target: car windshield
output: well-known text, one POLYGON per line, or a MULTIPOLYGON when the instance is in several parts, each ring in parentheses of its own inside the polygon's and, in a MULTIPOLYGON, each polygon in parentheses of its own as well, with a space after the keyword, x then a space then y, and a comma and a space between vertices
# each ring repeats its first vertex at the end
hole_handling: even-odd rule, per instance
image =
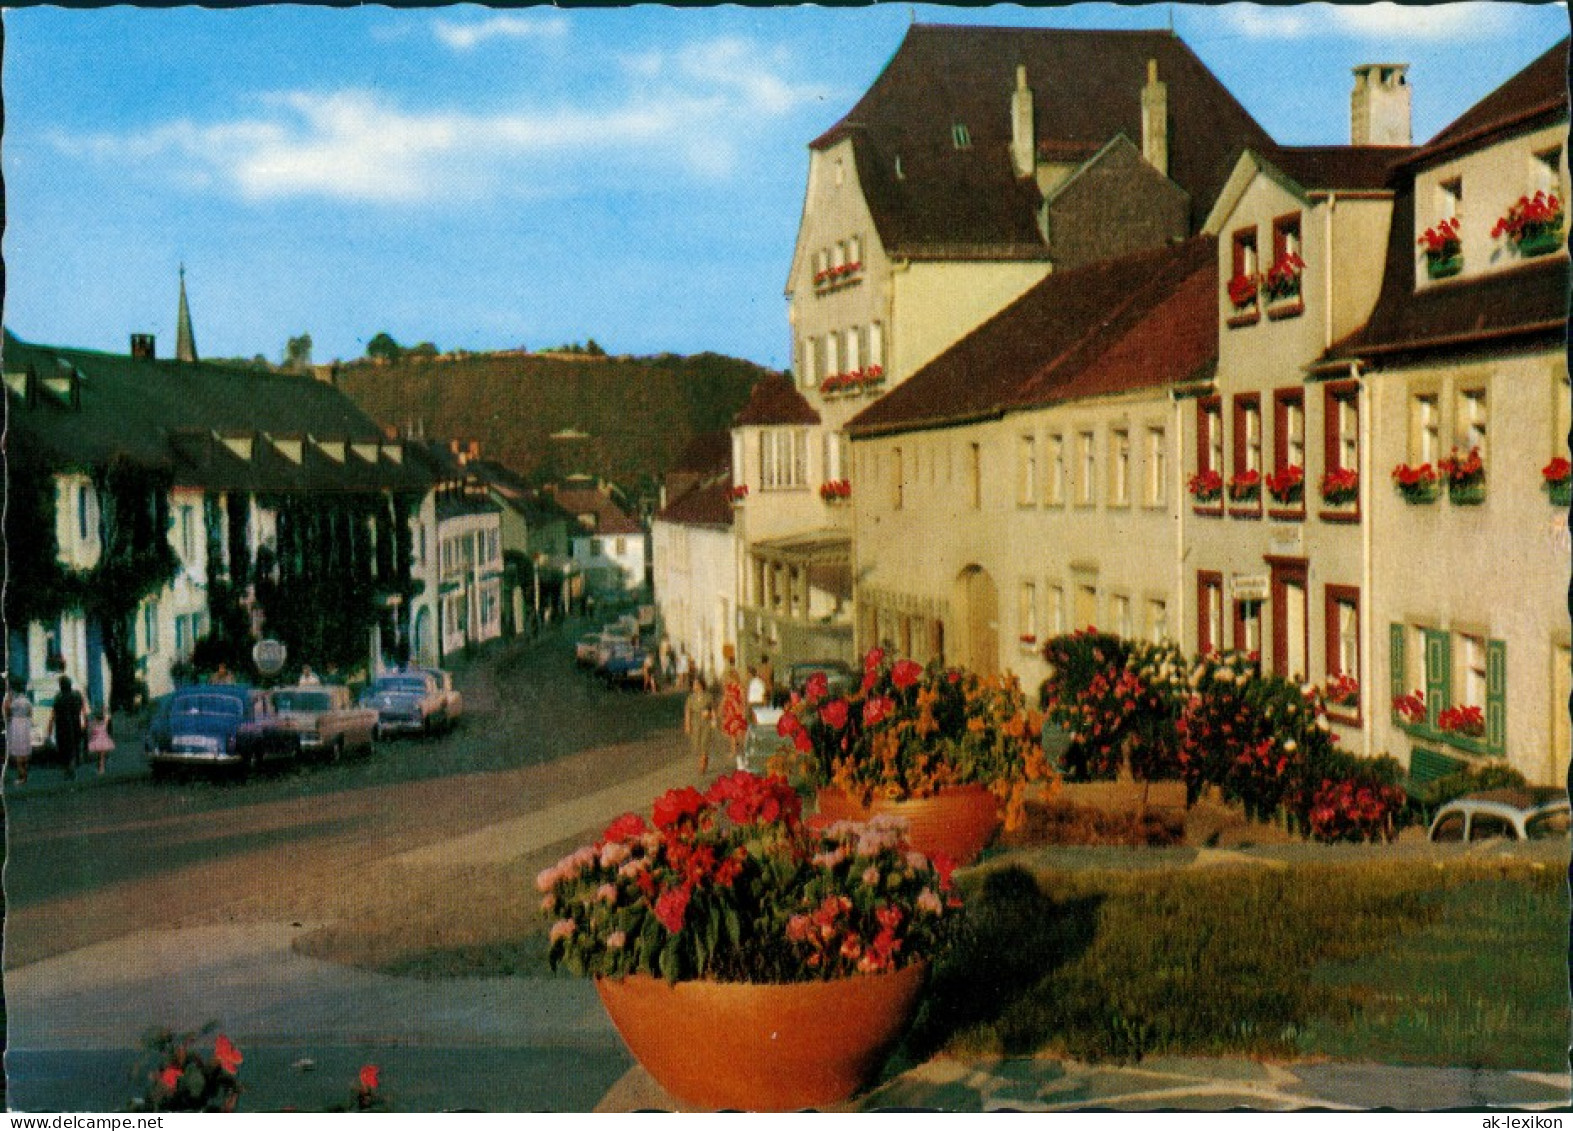
POLYGON ((273 695, 273 704, 276 711, 283 712, 321 712, 330 710, 332 706, 331 696, 325 692, 278 692, 273 695))
POLYGON ((187 695, 174 700, 171 707, 171 713, 177 715, 210 715, 222 717, 240 717, 244 715, 244 705, 241 700, 227 696, 213 695, 187 695))
POLYGON ((384 693, 421 695, 426 693, 427 685, 426 680, 415 678, 395 678, 380 680, 376 685, 376 690, 384 693))

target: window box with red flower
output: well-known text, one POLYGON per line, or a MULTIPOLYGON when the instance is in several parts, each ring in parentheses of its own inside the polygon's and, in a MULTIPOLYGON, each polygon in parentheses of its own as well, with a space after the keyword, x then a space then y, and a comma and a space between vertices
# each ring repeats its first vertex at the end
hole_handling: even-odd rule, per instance
POLYGON ((737 484, 728 489, 727 496, 728 500, 734 505, 742 503, 748 497, 749 491, 747 484, 737 484))
POLYGON ((1338 468, 1323 475, 1320 484, 1321 497, 1327 505, 1336 507, 1347 506, 1357 502, 1359 495, 1359 474, 1356 468, 1338 468))
POLYGON ((1398 464, 1391 473, 1397 490, 1407 503, 1419 505, 1434 502, 1440 495, 1439 479, 1436 471, 1430 463, 1423 463, 1417 466, 1398 464))
POLYGON ((1425 231, 1417 241, 1426 259, 1428 276, 1432 279, 1441 279, 1459 274, 1462 268, 1462 244, 1459 232, 1459 224, 1457 218, 1447 218, 1425 231))
POLYGON ((1019 636, 1019 642, 1022 648, 1030 650, 1035 648, 1038 639, 1036 635, 1031 633, 1024 633, 1019 636))
POLYGON ((1482 709, 1478 706, 1457 706, 1444 709, 1439 713, 1437 723, 1438 729, 1445 734, 1475 739, 1485 736, 1485 722, 1482 709))
POLYGON ((1254 469, 1248 469, 1235 475, 1229 480, 1228 487, 1230 502, 1236 504, 1260 504, 1262 477, 1260 472, 1254 469))
POLYGON ((831 504, 837 504, 850 499, 851 493, 851 485, 849 479, 828 480, 820 486, 819 491, 822 500, 831 504))
POLYGON ((1438 469, 1447 480, 1449 501, 1456 505, 1476 505, 1484 501, 1486 491, 1484 465, 1479 451, 1477 447, 1462 457, 1456 450, 1439 462, 1438 469))
POLYGON ((1426 723, 1428 715, 1423 692, 1417 689, 1407 694, 1396 696, 1391 704, 1396 721, 1409 726, 1422 726, 1426 723))
POLYGON ((1235 314, 1227 320, 1229 326, 1234 327, 1252 324, 1259 319, 1257 300, 1260 287, 1259 275, 1241 272, 1230 279, 1227 285, 1227 292, 1235 314))
POLYGON ((1566 458, 1559 456, 1542 468, 1543 483, 1554 506, 1564 507, 1573 506, 1573 464, 1566 458))
POLYGON ((1562 245, 1564 216, 1562 203, 1556 195, 1538 191, 1532 196, 1522 196, 1494 226, 1491 234, 1494 239, 1506 238, 1514 247, 1520 256, 1527 258, 1547 254, 1560 249, 1562 245))
POLYGON ((1330 706, 1336 708, 1347 708, 1358 709, 1360 698, 1360 683, 1353 675, 1341 673, 1329 678, 1325 688, 1325 696, 1330 706))
POLYGON ((876 389, 882 387, 884 380, 884 372, 882 366, 875 364, 867 366, 862 372, 862 384, 869 389, 876 389))
POLYGON ((1265 482, 1270 495, 1274 502, 1284 507, 1300 507, 1303 503, 1304 477, 1304 469, 1297 465, 1289 464, 1266 476, 1265 482))
POLYGON ((1304 305, 1302 299, 1302 274, 1306 265, 1301 257, 1293 250, 1285 250, 1266 273, 1263 283, 1263 288, 1267 301, 1267 312, 1270 319, 1291 317, 1303 313, 1304 305))
POLYGON ((1208 469, 1193 475, 1188 482, 1188 490, 1195 502, 1199 505, 1211 506, 1220 503, 1224 484, 1222 474, 1216 470, 1208 469))

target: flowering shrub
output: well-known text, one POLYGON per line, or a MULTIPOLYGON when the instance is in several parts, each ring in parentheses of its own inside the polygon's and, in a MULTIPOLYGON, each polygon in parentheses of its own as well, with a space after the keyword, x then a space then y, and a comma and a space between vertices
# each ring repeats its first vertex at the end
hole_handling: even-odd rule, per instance
POLYGON ((901 799, 929 797, 948 785, 977 784, 988 786, 1004 804, 1007 829, 1019 823, 1027 783, 1048 778, 1049 769, 1041 747, 1042 715, 1029 707, 1014 676, 988 677, 932 664, 926 668, 907 658, 892 663, 879 648, 866 654, 861 685, 847 696, 831 696, 824 675, 811 676, 802 693, 793 693, 778 723, 778 733, 804 754, 810 775, 820 784, 837 787, 867 804, 876 796, 901 799))
POLYGON ((1437 728, 1444 732, 1470 737, 1482 737, 1485 732, 1485 721, 1481 707, 1476 706, 1457 706, 1443 709, 1438 716, 1437 728))
POLYGON ((1327 702, 1336 706, 1353 707, 1358 705, 1360 694, 1359 680, 1345 672, 1332 677, 1327 683, 1324 692, 1327 702))
POLYGON ((365 1064, 360 1068, 357 1080, 352 1090, 351 1110, 360 1111, 389 1111, 389 1105, 381 1090, 380 1071, 379 1066, 372 1064, 365 1064))
POLYGON ((1440 461, 1437 469, 1446 478, 1450 489, 1475 487, 1484 483, 1485 475, 1483 461, 1478 448, 1472 448, 1467 456, 1460 456, 1456 449, 1440 461))
POLYGON ((1307 813, 1308 829, 1318 840, 1331 843, 1391 840, 1397 830, 1398 819, 1408 800, 1403 789, 1372 774, 1362 774, 1337 780, 1325 779, 1315 791, 1307 813))
POLYGON ((1063 759, 1068 777, 1081 780, 1115 778, 1129 757, 1132 775, 1146 781, 1180 776, 1176 753, 1176 722, 1185 698, 1185 659, 1176 645, 1131 641, 1090 629, 1053 638, 1045 645, 1044 656, 1054 672, 1043 687, 1044 708, 1051 722, 1070 732, 1073 740, 1063 759))
POLYGON ((143 1045, 153 1056, 155 1066, 147 1075, 148 1085, 145 1095, 134 1104, 137 1110, 165 1112, 230 1112, 235 1110, 241 1090, 237 1075, 244 1058, 239 1049, 223 1034, 216 1035, 210 1056, 205 1057, 193 1046, 216 1027, 211 1024, 199 1032, 176 1034, 167 1028, 151 1031, 144 1039, 143 1045))
POLYGON ((1421 724, 1427 720, 1427 709, 1424 699, 1424 693, 1417 689, 1407 694, 1394 697, 1392 705, 1393 712, 1404 722, 1410 724, 1421 724))
POLYGON ((741 501, 747 498, 749 491, 747 484, 737 484, 728 489, 727 496, 730 501, 736 502, 741 501))
POLYGON ((1255 304, 1259 286, 1258 275, 1242 273, 1231 278, 1227 285, 1228 297, 1237 310, 1242 310, 1255 304))
POLYGON ((1304 468, 1291 463, 1264 477, 1268 490, 1275 502, 1286 505, 1298 504, 1303 500, 1304 468))
POLYGON ((820 497, 827 502, 835 502, 850 498, 851 492, 851 485, 849 479, 840 479, 827 481, 820 486, 819 491, 820 497))
POLYGON ((1568 484, 1573 478, 1573 464, 1568 459, 1559 456, 1554 458, 1540 470, 1546 487, 1556 487, 1568 484))
POLYGON ((1188 491, 1198 503, 1216 503, 1221 497, 1223 486, 1223 477, 1219 471, 1208 469, 1193 475, 1188 482, 1188 491))
POLYGON ((1262 481, 1261 473, 1253 468, 1238 473, 1229 480, 1228 488, 1231 500, 1237 502, 1259 501, 1262 481))
POLYGON ((1430 260, 1445 260, 1461 254, 1462 246, 1459 231, 1459 221, 1455 218, 1447 218, 1428 229, 1416 241, 1430 260))
POLYGON ((1320 482, 1321 497, 1327 504, 1335 506, 1345 505, 1357 501, 1359 489, 1359 474, 1357 469, 1349 468, 1338 468, 1323 475, 1320 482))
POLYGON ((1560 236, 1564 218, 1562 202, 1553 194, 1538 191, 1532 196, 1522 196, 1494 226, 1491 234, 1494 239, 1506 238, 1517 248, 1527 240, 1550 239, 1560 236))
POLYGON ((1430 463, 1423 463, 1417 466, 1402 464, 1397 465, 1392 472, 1392 477, 1399 492, 1408 502, 1422 502, 1434 499, 1438 482, 1437 472, 1430 463))
POLYGON ((702 978, 727 982, 789 983, 892 970, 932 957, 949 941, 960 903, 945 859, 929 859, 906 846, 903 822, 880 818, 864 824, 841 822, 816 832, 801 821, 801 800, 784 779, 738 772, 719 778, 705 795, 690 787, 670 791, 654 801, 651 820, 630 812, 614 821, 595 844, 582 847, 537 876, 544 914, 551 917, 549 963, 577 974, 619 976, 638 972, 675 980, 702 978))
POLYGON ((1269 300, 1281 300, 1299 296, 1301 292, 1301 279, 1305 264, 1302 258, 1295 252, 1286 250, 1275 261, 1271 268, 1267 271, 1264 282, 1266 293, 1269 300))

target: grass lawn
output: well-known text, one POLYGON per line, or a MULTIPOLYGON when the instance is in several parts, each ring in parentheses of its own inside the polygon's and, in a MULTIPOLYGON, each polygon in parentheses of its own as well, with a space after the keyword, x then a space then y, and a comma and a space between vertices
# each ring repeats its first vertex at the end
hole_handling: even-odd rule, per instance
MULTIPOLYGON (((1275 1059, 1324 1058, 1565 1072, 1569 1029, 1567 873, 1554 863, 1454 859, 1182 869, 1064 871, 995 864, 959 874, 968 895, 969 937, 935 974, 900 1060, 915 1063, 936 1054, 1065 1055, 1085 1060, 1133 1061, 1152 1055, 1241 1055, 1275 1059)), ((532 867, 468 867, 462 876, 413 873, 305 944, 316 955, 406 977, 549 976, 532 867)))

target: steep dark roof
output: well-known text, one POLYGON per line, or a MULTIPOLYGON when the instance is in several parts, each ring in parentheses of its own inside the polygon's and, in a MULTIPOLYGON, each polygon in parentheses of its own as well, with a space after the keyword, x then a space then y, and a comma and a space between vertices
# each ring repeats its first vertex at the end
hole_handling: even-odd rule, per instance
POLYGON ((1141 134, 1140 96, 1151 59, 1168 89, 1170 177, 1191 195, 1193 231, 1204 220, 1243 147, 1271 154, 1276 148, 1267 134, 1181 40, 1166 31, 1102 31, 913 25, 880 76, 843 120, 810 144, 819 150, 845 138, 852 138, 860 181, 884 247, 890 254, 922 258, 966 256, 1018 258, 1045 254, 1033 215, 1041 198, 1033 179, 1017 179, 1010 161, 1010 100, 1018 64, 1024 65, 1033 96, 1039 152, 1073 159, 1090 154, 1121 132, 1139 145, 1141 134), (968 128, 971 146, 957 149, 951 132, 957 123, 968 128))
POLYGON ((1394 166, 1414 151, 1412 147, 1396 146, 1299 146, 1279 148, 1270 160, 1305 189, 1377 190, 1388 187, 1392 179, 1394 166))
POLYGON ((7 331, 0 360, 7 378, 8 455, 48 467, 97 468, 118 457, 175 471, 176 483, 238 489, 320 491, 392 489, 423 490, 430 484, 430 475, 414 460, 395 461, 378 425, 332 385, 301 375, 244 370, 222 365, 155 360, 22 342, 7 331), (32 372, 41 382, 54 378, 77 389, 75 400, 46 394, 33 399, 11 386, 11 376, 32 372), (252 456, 245 460, 221 442, 215 433, 251 440, 252 456), (267 435, 300 447, 299 461, 281 455, 267 435), (353 444, 384 446, 377 459, 369 460, 354 452, 353 444), (328 442, 341 460, 309 441, 307 436, 328 442))
POLYGON ((1419 166, 1443 157, 1461 147, 1484 144, 1498 137, 1539 127, 1568 117, 1568 39, 1564 38, 1491 93, 1474 105, 1413 155, 1409 164, 1419 166))
POLYGON ((770 373, 758 380, 751 391, 750 398, 734 419, 734 425, 741 426, 794 425, 812 425, 820 423, 820 416, 796 388, 791 379, 780 373, 770 373))
POLYGON ((1214 364, 1217 348, 1217 256, 1215 239, 1203 235, 1173 246, 1053 274, 849 422, 848 432, 864 435, 991 418, 1007 411, 1185 381, 1214 364))
POLYGON ((728 481, 718 479, 697 487, 670 503, 656 515, 657 520, 675 524, 684 525, 731 528, 733 521, 733 509, 727 493, 730 485, 728 481))
POLYGON ((608 494, 595 487, 564 486, 553 489, 551 493, 557 505, 572 516, 591 514, 595 516, 594 529, 583 533, 599 535, 611 534, 618 535, 644 534, 644 530, 637 521, 627 515, 608 494))
POLYGON ((1563 255, 1548 256, 1511 269, 1426 287, 1416 293, 1417 257, 1414 240, 1414 191, 1412 178, 1395 200, 1381 291, 1368 323, 1325 351, 1323 364, 1358 358, 1373 362, 1398 355, 1441 350, 1464 349, 1484 344, 1532 344, 1563 341, 1568 310, 1569 260, 1563 255))

